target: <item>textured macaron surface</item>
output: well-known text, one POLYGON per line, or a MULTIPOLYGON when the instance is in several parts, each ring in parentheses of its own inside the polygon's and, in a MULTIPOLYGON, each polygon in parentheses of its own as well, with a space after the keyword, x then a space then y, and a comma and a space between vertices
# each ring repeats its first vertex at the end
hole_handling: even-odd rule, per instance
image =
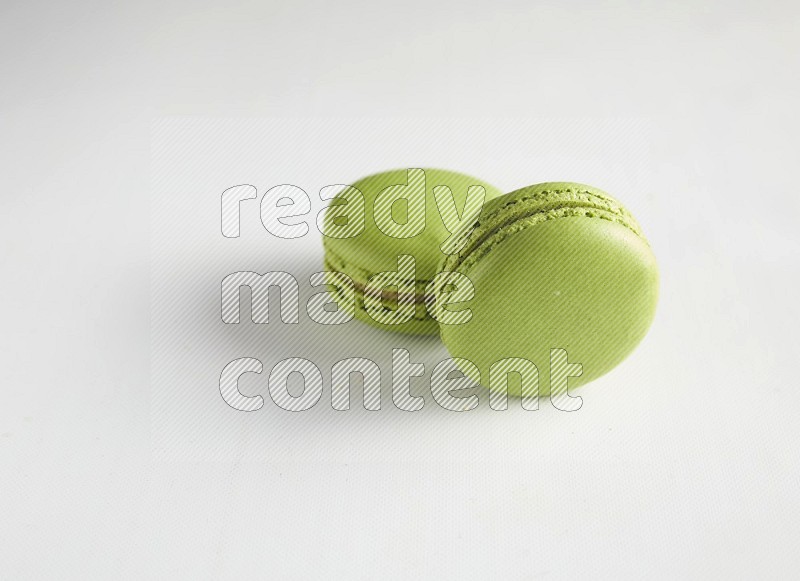
MULTIPOLYGON (((569 379, 570 388, 582 385, 608 372, 623 360, 645 336, 654 316, 658 294, 658 271, 655 258, 635 219, 618 201, 598 188, 572 183, 549 183, 528 187, 489 202, 478 220, 463 231, 467 240, 462 251, 443 260, 442 270, 455 270, 467 276, 475 287, 475 296, 468 304, 473 318, 466 324, 441 326, 441 336, 452 356, 470 360, 478 367, 481 382, 488 387, 490 365, 499 360, 512 357, 531 360, 538 368, 540 395, 549 393, 550 349, 566 349, 570 363, 582 364, 582 375, 569 379)), ((516 395, 514 382, 509 384, 509 393, 516 395)))
MULTIPOLYGON (((354 236, 345 238, 323 237, 326 269, 345 273, 356 283, 356 317, 368 323, 374 323, 364 310, 363 289, 370 277, 378 273, 398 270, 398 256, 409 255, 414 257, 415 267, 414 285, 418 303, 414 320, 398 325, 378 325, 383 328, 404 332, 433 334, 438 333, 438 324, 428 316, 424 301, 425 287, 438 271, 445 256, 441 249, 442 244, 452 236, 442 217, 433 191, 438 186, 448 187, 458 212, 463 213, 470 186, 483 186, 486 201, 499 197, 502 192, 485 181, 453 171, 425 168, 423 177, 418 170, 398 169, 367 176, 352 184, 363 196, 363 231, 354 236), (376 201, 387 188, 409 186, 420 188, 420 176, 424 181, 424 226, 419 233, 409 237, 392 236, 376 220, 380 220, 380 209, 376 209, 376 201)), ((401 202, 391 206, 392 219, 401 224, 408 220, 412 205, 401 202)), ((331 209, 337 204, 339 198, 333 198, 331 209)))

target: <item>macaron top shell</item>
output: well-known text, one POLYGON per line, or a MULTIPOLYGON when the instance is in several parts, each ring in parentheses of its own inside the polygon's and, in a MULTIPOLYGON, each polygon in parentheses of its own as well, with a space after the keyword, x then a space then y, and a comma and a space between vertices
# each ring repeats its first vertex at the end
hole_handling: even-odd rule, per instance
MULTIPOLYGON (((620 203, 598 188, 572 183, 545 183, 519 190, 487 203, 479 220, 464 231, 466 242, 462 251, 443 260, 442 268, 466 274, 475 287, 475 297, 464 306, 472 311, 471 321, 460 325, 442 325, 440 334, 452 357, 468 359, 477 366, 481 377, 472 377, 489 387, 489 370, 494 362, 511 357, 527 359, 539 368, 539 395, 549 394, 550 349, 566 349, 570 363, 582 364, 582 375, 569 379, 569 387, 580 386, 610 371, 634 349, 645 335, 653 319, 658 295, 658 272, 656 260, 635 219, 620 203)), ((519 395, 519 384, 509 381, 509 394, 519 395)))
MULTIPOLYGON (((463 212, 469 186, 484 186, 487 201, 502 195, 500 191, 486 182, 467 175, 451 171, 426 168, 425 173, 425 228, 420 234, 407 238, 398 238, 386 234, 377 225, 375 219, 375 200, 387 187, 408 184, 409 170, 405 169, 392 170, 368 176, 351 184, 363 194, 365 206, 365 223, 363 232, 351 238, 324 238, 325 249, 340 261, 345 263, 354 275, 363 276, 397 269, 397 257, 404 254, 413 256, 416 264, 416 279, 422 281, 428 281, 435 275, 444 255, 439 248, 451 235, 443 221, 433 194, 433 189, 438 185, 449 186, 459 212, 463 212)), ((405 217, 396 215, 393 206, 393 216, 401 222, 405 217)))

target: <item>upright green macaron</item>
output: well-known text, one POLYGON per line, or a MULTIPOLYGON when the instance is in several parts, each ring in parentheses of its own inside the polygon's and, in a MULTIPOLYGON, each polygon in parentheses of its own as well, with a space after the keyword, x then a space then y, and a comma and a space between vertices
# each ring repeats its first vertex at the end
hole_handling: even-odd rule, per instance
MULTIPOLYGON (((438 334, 438 324, 429 316, 425 302, 425 290, 446 255, 442 248, 458 229, 458 222, 469 210, 467 200, 490 200, 502 195, 501 191, 484 181, 461 173, 439 169, 398 169, 364 177, 339 193, 331 202, 324 217, 323 227, 326 270, 347 274, 355 285, 355 305, 348 304, 337 286, 334 296, 341 308, 352 309, 357 319, 388 330, 416 334, 438 334), (366 309, 364 292, 370 279, 378 273, 398 270, 398 256, 413 256, 415 271, 413 285, 414 314, 411 319, 393 325, 377 321, 366 309)), ((397 308, 397 297, 390 289, 381 296, 386 309, 397 308)), ((482 206, 472 203, 473 213, 467 222, 471 222, 482 206)))
MULTIPOLYGON (((497 361, 514 357, 530 361, 538 368, 539 395, 550 394, 551 349, 566 350, 569 363, 582 365, 582 374, 568 379, 570 389, 598 378, 618 365, 642 340, 653 320, 658 296, 659 276, 655 257, 636 220, 616 199, 599 189, 581 184, 564 182, 535 184, 487 202, 478 220, 463 229, 464 244, 461 251, 444 258, 440 269, 464 274, 474 286, 474 298, 453 310, 469 308, 473 316, 466 324, 441 326, 441 336, 451 356, 471 361, 475 367, 461 362, 464 374, 490 388, 490 368, 497 361)), ((520 382, 508 381, 508 394, 520 395, 520 382)), ((437 300, 445 300, 447 288, 437 288, 437 300)))

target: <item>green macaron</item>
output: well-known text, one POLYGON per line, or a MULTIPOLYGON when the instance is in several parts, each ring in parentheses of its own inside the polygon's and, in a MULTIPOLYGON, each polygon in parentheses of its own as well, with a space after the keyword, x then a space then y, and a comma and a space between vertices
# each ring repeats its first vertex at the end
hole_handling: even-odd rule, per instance
MULTIPOLYGON (((474 286, 474 297, 453 310, 471 310, 471 319, 464 324, 442 325, 441 336, 450 354, 460 362, 464 374, 492 389, 492 365, 512 357, 532 362, 538 370, 538 395, 550 394, 551 356, 565 351, 569 364, 580 364, 580 374, 568 379, 569 388, 580 386, 607 373, 628 356, 644 337, 654 317, 658 295, 659 276, 656 259, 636 220, 617 200, 601 190, 587 185, 566 182, 536 184, 491 200, 484 207, 479 219, 463 229, 461 250, 444 258, 440 270, 463 274, 474 286)), ((508 394, 520 396, 522 382, 508 375, 508 394)), ((452 288, 441 284, 436 291, 436 301, 444 301, 452 288)))
POLYGON ((355 288, 354 299, 349 301, 341 286, 333 286, 333 295, 340 307, 351 312, 357 319, 388 330, 416 334, 438 334, 438 324, 429 314, 426 305, 426 287, 437 272, 443 258, 449 253, 460 224, 472 223, 485 202, 499 196, 503 193, 484 181, 461 173, 439 169, 398 169, 364 177, 343 190, 334 197, 324 216, 323 227, 326 271, 343 273, 352 280, 355 288), (383 309, 389 316, 399 309, 398 296, 414 303, 409 317, 375 317, 374 303, 367 304, 365 291, 379 273, 399 271, 400 256, 413 257, 414 265, 413 280, 406 280, 411 291, 405 294, 397 287, 386 288, 378 295, 383 309))

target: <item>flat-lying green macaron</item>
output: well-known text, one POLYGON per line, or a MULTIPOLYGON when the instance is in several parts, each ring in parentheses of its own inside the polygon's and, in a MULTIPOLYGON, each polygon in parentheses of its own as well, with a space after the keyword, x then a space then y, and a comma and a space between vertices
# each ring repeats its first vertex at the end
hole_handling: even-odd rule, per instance
MULTIPOLYGON (((388 330, 416 334, 438 334, 438 323, 430 317, 425 304, 425 290, 445 255, 442 247, 455 239, 452 233, 458 231, 459 221, 472 223, 486 200, 492 200, 503 193, 484 181, 461 173, 438 169, 399 169, 371 175, 357 181, 336 196, 326 211, 323 226, 326 270, 345 273, 355 284, 354 316, 360 320, 388 330), (365 290, 371 278, 381 272, 398 271, 398 258, 402 255, 413 256, 415 272, 408 285, 413 288, 413 298, 407 294, 400 295, 414 300, 413 317, 398 323, 379 322, 368 312, 365 303, 365 290)), ((386 311, 397 310, 398 288, 381 291, 380 299, 386 311)), ((333 292, 340 308, 350 309, 341 292, 333 292)))
MULTIPOLYGON (((478 220, 464 229, 462 250, 443 259, 441 271, 457 271, 471 280, 475 293, 473 299, 454 310, 469 308, 473 318, 461 325, 441 325, 441 336, 451 356, 471 361, 476 367, 461 363, 464 374, 490 388, 491 367, 495 362, 512 357, 531 361, 538 369, 539 396, 550 393, 551 349, 565 349, 570 364, 581 363, 582 375, 569 378, 569 388, 580 386, 610 371, 626 357, 644 337, 654 317, 658 294, 659 276, 655 257, 636 220, 619 202, 600 189, 576 183, 545 183, 527 187, 487 202, 478 220)), ((520 376, 508 377, 508 394, 520 395, 520 376)), ((444 300, 448 289, 438 287, 436 300, 444 300)))

